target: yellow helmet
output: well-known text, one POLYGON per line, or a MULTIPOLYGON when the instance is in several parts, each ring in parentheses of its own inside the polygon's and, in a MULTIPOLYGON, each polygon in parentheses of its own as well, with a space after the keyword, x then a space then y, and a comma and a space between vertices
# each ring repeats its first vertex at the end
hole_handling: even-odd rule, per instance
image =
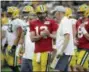
POLYGON ((13 10, 12 17, 15 18, 19 16, 20 10, 16 7, 14 7, 13 10))
POLYGON ((33 7, 29 5, 25 6, 22 11, 24 13, 24 12, 27 12, 27 14, 23 16, 26 16, 25 19, 28 16, 29 18, 34 18, 33 16, 35 15, 35 12, 33 7), (28 14, 30 14, 28 15, 28 14))
POLYGON ((35 11, 37 12, 35 13, 42 12, 47 12, 47 7, 44 5, 39 5, 37 6, 35 11))
POLYGON ((12 13, 12 17, 14 18, 19 16, 19 13, 20 11, 17 7, 11 6, 12 7, 8 7, 7 10, 8 13, 12 13))
POLYGON ((8 24, 8 18, 6 17, 2 17, 1 20, 1 24, 3 25, 8 24))
POLYGON ((89 7, 85 10, 84 15, 84 17, 89 17, 89 7))
POLYGON ((72 9, 70 8, 66 8, 65 16, 69 17, 72 16, 72 9))
POLYGON ((84 12, 88 6, 85 4, 81 4, 83 5, 79 6, 78 12, 84 12))
POLYGON ((32 6, 27 5, 27 6, 24 7, 22 11, 25 12, 32 12, 34 10, 32 6))
POLYGON ((12 13, 13 11, 14 6, 10 6, 12 7, 8 7, 7 10, 8 13, 12 13))

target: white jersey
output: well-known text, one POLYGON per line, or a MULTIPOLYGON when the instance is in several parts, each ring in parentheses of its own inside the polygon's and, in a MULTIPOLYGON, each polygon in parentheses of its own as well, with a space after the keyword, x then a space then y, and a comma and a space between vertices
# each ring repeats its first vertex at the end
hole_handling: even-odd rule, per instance
POLYGON ((30 39, 30 29, 29 29, 29 24, 27 22, 26 25, 24 29, 26 29, 25 31, 26 31, 25 40, 24 40, 24 43, 25 43, 25 51, 23 55, 23 58, 26 58, 26 59, 32 59, 33 58, 33 54, 34 54, 34 48, 35 46, 34 43, 31 41, 31 39, 30 39), (27 31, 26 31, 27 30, 27 31))
POLYGON ((7 40, 6 35, 7 37, 8 26, 11 21, 8 17, 8 23, 2 26, 1 29, 3 32, 4 30, 5 36, 2 40, 2 46, 4 46, 4 44, 5 44, 7 40))
POLYGON ((12 46, 14 43, 15 38, 16 40, 16 33, 17 35, 16 31, 18 27, 19 27, 23 28, 24 24, 24 22, 20 19, 17 18, 17 19, 12 20, 9 24, 7 35, 6 38, 7 36, 8 45, 12 46))
POLYGON ((73 55, 74 53, 74 47, 73 38, 72 25, 68 18, 67 17, 63 17, 63 18, 60 23, 59 27, 57 31, 56 42, 56 48, 58 48, 58 52, 60 53, 63 46, 64 40, 64 34, 66 34, 66 33, 70 34, 70 39, 68 44, 64 51, 65 54, 68 55, 73 55))
POLYGON ((2 40, 2 46, 4 46, 6 42, 6 33, 8 29, 8 25, 3 25, 1 28, 2 32, 3 30, 5 34, 5 36, 2 40))
POLYGON ((23 29, 23 28, 25 25, 24 21, 18 18, 16 19, 11 22, 12 26, 12 31, 15 32, 16 32, 17 28, 20 27, 23 29))

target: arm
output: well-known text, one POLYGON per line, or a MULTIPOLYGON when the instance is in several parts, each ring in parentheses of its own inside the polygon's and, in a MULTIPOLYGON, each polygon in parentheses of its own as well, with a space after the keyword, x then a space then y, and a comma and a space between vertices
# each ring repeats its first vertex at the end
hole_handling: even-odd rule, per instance
POLYGON ((72 24, 73 33, 73 37, 74 45, 78 46, 76 45, 78 45, 77 34, 78 34, 77 31, 77 23, 73 25, 72 24))
MULTIPOLYGON (((8 45, 7 39, 6 39, 5 40, 5 44, 2 43, 1 46, 2 46, 1 49, 4 54, 5 52, 5 51, 8 45)), ((1 34, 2 32, 1 37, 2 42, 4 38, 6 38, 6 31, 2 29, 4 28, 4 26, 1 30, 1 34)))
POLYGON ((24 32, 22 32, 19 40, 18 44, 21 44, 21 46, 24 42, 24 32))
POLYGON ((87 33, 85 34, 84 35, 87 40, 89 40, 89 33, 87 33))
POLYGON ((51 38, 55 39, 56 37, 56 31, 53 31, 55 32, 51 32, 53 33, 49 35, 51 38))
POLYGON ((56 34, 58 27, 58 25, 53 19, 52 24, 52 33, 48 35, 52 38, 55 39, 56 38, 56 34))
POLYGON ((63 46, 61 52, 63 53, 68 44, 70 39, 70 35, 69 34, 65 34, 64 37, 64 41, 63 46))
POLYGON ((41 36, 39 35, 35 35, 34 23, 31 21, 29 23, 30 33, 30 37, 32 42, 35 42, 40 40, 41 38, 41 36))
POLYGON ((6 32, 3 30, 1 31, 2 35, 1 33, 1 39, 5 38, 5 36, 6 32))
POLYGON ((63 46, 61 52, 57 54, 57 58, 59 58, 63 53, 67 46, 69 42, 70 36, 69 34, 65 34, 64 37, 64 41, 63 46))
POLYGON ((86 30, 85 27, 82 27, 82 31, 86 39, 89 40, 89 34, 86 30))
MULTIPOLYGON (((17 34, 15 41, 14 39, 14 43, 10 51, 9 50, 9 54, 13 56, 14 55, 18 44, 22 33, 22 29, 21 28, 17 28, 16 34, 17 32, 16 36, 17 34)), ((20 44, 20 46, 21 46, 21 45, 20 44)))
POLYGON ((74 25, 76 24, 72 25, 73 33, 73 39, 76 38, 77 30, 76 29, 76 25, 74 25))
POLYGON ((18 27, 16 32, 17 32, 16 36, 17 34, 15 41, 14 40, 14 45, 16 45, 17 46, 19 42, 20 38, 22 34, 22 30, 19 26, 19 29, 18 27))
POLYGON ((70 36, 69 34, 65 34, 64 37, 64 41, 63 46, 61 52, 57 54, 57 58, 61 57, 59 56, 62 55, 67 46, 69 42, 70 36))
POLYGON ((17 45, 16 49, 17 47, 16 52, 16 56, 21 56, 19 55, 24 53, 24 50, 22 46, 24 42, 24 32, 22 32, 20 39, 18 43, 18 47, 17 45))
POLYGON ((35 32, 33 30, 30 35, 31 41, 34 42, 39 41, 41 38, 41 36, 37 35, 39 36, 35 36, 35 32))
POLYGON ((43 35, 41 33, 41 37, 42 36, 46 35, 52 38, 53 39, 57 38, 56 37, 56 31, 54 31, 51 33, 47 30, 42 31, 44 32, 43 35))

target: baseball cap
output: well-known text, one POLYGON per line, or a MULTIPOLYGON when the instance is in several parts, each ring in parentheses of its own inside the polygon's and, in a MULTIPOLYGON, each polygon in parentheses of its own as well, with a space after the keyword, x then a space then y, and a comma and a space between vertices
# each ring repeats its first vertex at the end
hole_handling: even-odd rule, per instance
POLYGON ((56 6, 52 12, 58 11, 61 12, 65 12, 66 10, 64 6, 56 6))

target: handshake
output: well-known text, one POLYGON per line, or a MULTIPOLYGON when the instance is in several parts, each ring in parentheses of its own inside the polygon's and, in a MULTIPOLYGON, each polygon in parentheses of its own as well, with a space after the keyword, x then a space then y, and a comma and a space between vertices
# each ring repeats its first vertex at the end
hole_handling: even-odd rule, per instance
POLYGON ((50 34, 51 33, 47 30, 44 30, 40 32, 40 34, 43 38, 47 38, 50 34))

